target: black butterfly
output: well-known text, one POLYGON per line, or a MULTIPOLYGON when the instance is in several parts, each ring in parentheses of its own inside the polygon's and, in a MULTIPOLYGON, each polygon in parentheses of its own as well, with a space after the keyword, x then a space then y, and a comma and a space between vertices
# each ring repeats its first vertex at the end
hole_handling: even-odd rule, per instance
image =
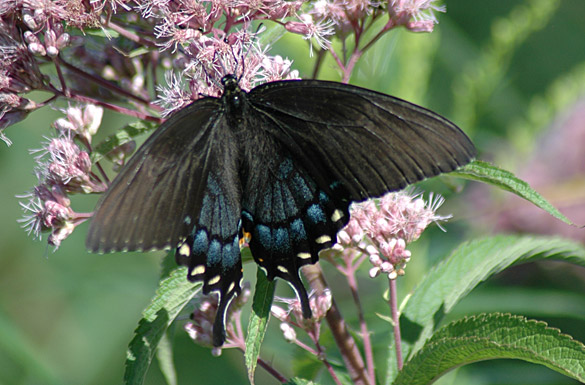
POLYGON ((177 262, 188 267, 188 280, 203 280, 203 292, 218 291, 220 299, 214 327, 214 345, 221 346, 225 339, 225 321, 227 308, 234 295, 240 291, 242 276, 240 240, 247 239, 254 259, 266 272, 269 279, 282 278, 290 283, 300 300, 305 318, 311 316, 307 294, 299 276, 299 267, 317 262, 319 251, 335 244, 337 232, 347 224, 349 204, 397 190, 422 179, 453 170, 469 162, 475 154, 474 145, 461 130, 443 117, 423 108, 393 97, 354 86, 317 80, 280 81, 263 84, 246 93, 240 89, 236 76, 228 75, 222 79, 224 90, 222 98, 206 97, 196 101, 173 115, 146 141, 116 178, 97 206, 86 242, 88 250, 102 252, 175 248, 177 262))

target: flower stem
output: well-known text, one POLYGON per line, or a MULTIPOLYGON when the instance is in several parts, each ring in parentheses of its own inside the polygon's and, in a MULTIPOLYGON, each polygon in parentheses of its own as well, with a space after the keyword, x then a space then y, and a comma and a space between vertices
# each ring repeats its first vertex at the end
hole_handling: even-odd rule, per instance
POLYGON ((399 370, 402 370, 403 364, 401 344, 401 339, 399 318, 397 300, 397 294, 396 279, 389 279, 390 305, 393 323, 394 331, 394 338, 395 342, 396 354, 397 366, 399 370))
MULTIPOLYGON (((370 336, 364 316, 362 307, 358 292, 357 281, 355 275, 355 268, 351 268, 347 275, 348 283, 355 304, 358 311, 358 315, 361 333, 363 341, 367 372, 371 382, 375 384, 375 378, 373 354, 370 336)), ((359 264, 355 265, 359 267, 359 264)))

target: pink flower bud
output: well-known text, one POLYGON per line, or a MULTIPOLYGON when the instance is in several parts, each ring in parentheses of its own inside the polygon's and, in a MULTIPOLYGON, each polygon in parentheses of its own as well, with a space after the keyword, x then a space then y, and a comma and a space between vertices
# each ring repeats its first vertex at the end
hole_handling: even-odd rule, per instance
POLYGON ((369 269, 369 275, 372 279, 373 278, 377 277, 380 273, 380 268, 376 267, 369 269))
POLYGON ((290 22, 285 23, 285 29, 290 32, 302 35, 308 35, 311 31, 311 30, 307 24, 300 22, 288 21, 290 22))
POLYGON ((46 55, 46 51, 44 46, 42 44, 38 43, 32 43, 28 45, 28 49, 33 55, 38 56, 44 56, 46 55))
POLYGON ((58 48, 55 46, 48 45, 46 49, 46 55, 52 58, 58 56, 59 52, 58 48))
POLYGON ((293 327, 286 323, 280 323, 280 328, 286 341, 289 342, 294 342, 296 339, 296 333, 293 327))
POLYGON ((66 47, 70 44, 71 40, 71 38, 69 34, 67 33, 63 33, 63 34, 59 36, 56 42, 56 46, 58 49, 62 49, 66 47))

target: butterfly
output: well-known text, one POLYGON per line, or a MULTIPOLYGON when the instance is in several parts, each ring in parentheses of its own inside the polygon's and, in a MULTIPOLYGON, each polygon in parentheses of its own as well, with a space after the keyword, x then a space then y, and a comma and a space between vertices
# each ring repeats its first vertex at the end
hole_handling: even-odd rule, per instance
POLYGON ((452 171, 470 161, 475 155, 474 145, 459 128, 446 119, 426 109, 397 98, 351 85, 317 80, 290 80, 265 83, 247 92, 240 89, 236 75, 227 75, 222 79, 223 93, 221 97, 204 97, 176 112, 151 135, 128 162, 99 201, 89 227, 86 246, 92 252, 145 250, 175 248, 177 264, 188 267, 188 280, 203 281, 203 293, 219 292, 219 304, 213 327, 213 344, 220 347, 225 340, 226 313, 230 302, 241 290, 242 272, 240 244, 247 241, 255 262, 266 272, 268 279, 281 278, 290 284, 300 301, 304 317, 311 318, 308 295, 299 275, 301 266, 317 263, 320 250, 332 247, 336 242, 336 234, 349 222, 349 204, 398 190, 425 178, 452 171))

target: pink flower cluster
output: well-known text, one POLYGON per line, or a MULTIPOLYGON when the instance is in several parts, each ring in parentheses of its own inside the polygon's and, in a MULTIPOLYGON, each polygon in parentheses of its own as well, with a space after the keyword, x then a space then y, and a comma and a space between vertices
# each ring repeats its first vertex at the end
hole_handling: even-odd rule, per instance
POLYGON ((281 307, 273 304, 271 310, 272 315, 281 321, 280 329, 283 333, 285 339, 289 342, 297 342, 297 337, 295 327, 300 328, 306 332, 314 339, 318 340, 321 322, 324 318, 332 305, 332 295, 330 289, 326 289, 321 293, 311 292, 309 295, 309 303, 313 316, 312 318, 306 320, 303 316, 300 301, 296 298, 276 298, 277 301, 287 305, 287 310, 281 307))
MULTIPOLYGON (((205 346, 213 346, 213 326, 218 306, 218 299, 217 294, 213 293, 208 295, 199 295, 194 299, 197 303, 189 321, 185 324, 184 328, 191 338, 197 344, 205 346)), ((229 304, 226 327, 226 341, 222 347, 214 347, 212 351, 212 355, 219 356, 224 348, 240 347, 244 346, 244 337, 240 321, 242 307, 249 301, 251 292, 249 282, 244 282, 241 293, 229 304)))
POLYGON ((89 147, 91 142, 91 138, 101 121, 102 109, 89 104, 86 108, 70 107, 64 111, 68 118, 59 118, 54 125, 60 136, 47 140, 42 149, 33 151, 36 155, 38 185, 29 193, 19 197, 28 200, 20 203, 25 213, 25 217, 20 221, 28 232, 37 238, 41 238, 41 231, 51 231, 49 238, 49 244, 58 247, 63 239, 69 236, 77 225, 90 217, 90 214, 76 213, 71 208, 67 193, 86 193, 103 191, 107 187, 91 171, 92 165, 88 152, 81 149, 73 139, 76 138, 89 147))
POLYGON ((387 274, 390 279, 395 279, 398 275, 402 275, 405 264, 410 260, 411 254, 406 245, 416 240, 430 223, 446 220, 450 216, 439 216, 435 212, 443 202, 443 197, 431 195, 428 203, 423 200, 422 195, 411 196, 407 191, 385 194, 378 202, 371 200, 353 205, 351 209, 351 217, 348 226, 338 233, 338 243, 334 248, 340 251, 350 253, 356 248, 367 254, 373 267, 370 271, 370 276, 375 277, 382 273, 387 274))

